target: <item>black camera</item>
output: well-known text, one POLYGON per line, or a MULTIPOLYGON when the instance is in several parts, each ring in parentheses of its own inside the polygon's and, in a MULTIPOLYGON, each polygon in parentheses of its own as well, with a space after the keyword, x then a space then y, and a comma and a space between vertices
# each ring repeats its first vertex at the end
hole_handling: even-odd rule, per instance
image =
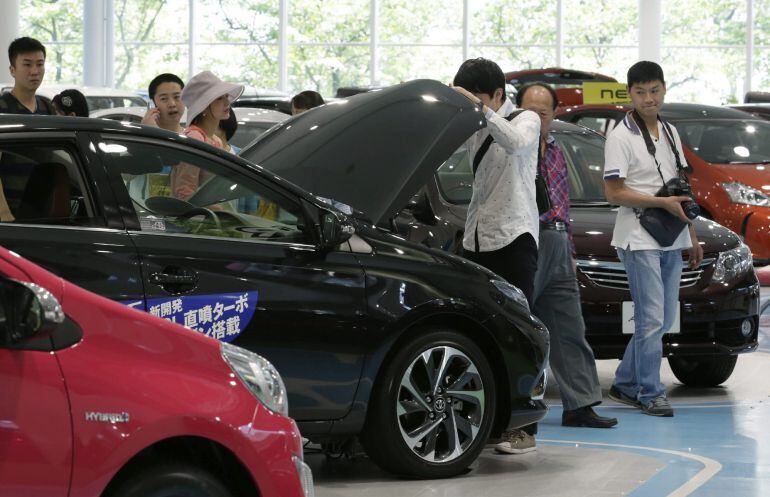
MULTIPOLYGON (((677 196, 686 196, 694 199, 691 188, 685 179, 679 177, 675 177, 666 182, 664 186, 657 192, 656 196, 660 197, 677 196)), ((700 212, 699 206, 695 202, 694 200, 689 200, 681 203, 684 212, 687 217, 692 220, 699 216, 700 212)))

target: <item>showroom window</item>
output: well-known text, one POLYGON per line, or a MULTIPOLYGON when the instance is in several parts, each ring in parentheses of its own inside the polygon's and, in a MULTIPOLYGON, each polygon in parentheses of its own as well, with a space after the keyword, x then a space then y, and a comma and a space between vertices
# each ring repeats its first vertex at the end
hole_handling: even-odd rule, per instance
POLYGON ((158 73, 167 72, 185 75, 187 71, 189 22, 188 0, 113 0, 114 18, 115 57, 113 79, 114 87, 135 90, 146 90, 149 83, 158 73))
POLYGON ((580 0, 564 2, 570 6, 563 14, 563 34, 564 42, 563 67, 596 72, 613 77, 620 81, 624 81, 629 66, 638 60, 639 49, 638 44, 638 0, 580 0), (596 11, 602 11, 601 17, 596 15, 596 11))
MULTIPOLYGON (((83 75, 83 0, 62 0, 55 2, 44 0, 28 0, 20 3, 19 10, 19 32, 42 41, 47 51, 47 60, 44 84, 81 84, 83 75)), ((7 58, 6 47, 3 47, 2 59, 4 69, 7 58)), ((5 81, 11 79, 6 69, 0 81, 5 81)))
POLYGON ((666 71, 668 100, 711 104, 734 103, 743 100, 746 71, 746 0, 723 0, 707 2, 700 0, 683 0, 678 2, 662 2, 662 65, 666 71))
POLYGON ((463 26, 463 0, 429 0, 418 2, 407 0, 380 0, 379 5, 379 22, 378 59, 379 67, 378 82, 386 85, 393 84, 412 79, 429 77, 447 82, 451 81, 462 60, 463 26), (425 68, 431 68, 430 75, 426 74, 425 68))
POLYGON ((472 20, 470 28, 471 45, 469 57, 484 57, 498 62, 504 71, 553 66, 557 47, 557 3, 552 1, 534 0, 521 1, 513 0, 498 1, 494 0, 485 0, 478 2, 472 2, 472 20))
POLYGON ((246 94, 261 94, 266 89, 276 89, 279 85, 279 46, 278 42, 279 22, 279 5, 277 1, 269 0, 254 0, 247 2, 236 0, 200 0, 193 3, 195 22, 194 36, 191 42, 195 55, 190 70, 196 72, 207 69, 227 80, 247 85, 246 94))
MULTIPOLYGON (((114 12, 111 29, 115 58, 104 65, 113 72, 105 81, 119 88, 144 90, 152 77, 161 71, 177 73, 186 79, 207 68, 225 79, 246 84, 255 95, 268 90, 292 93, 312 88, 329 97, 340 87, 391 84, 414 78, 430 78, 448 82, 464 58, 481 56, 497 61, 505 71, 554 66, 605 73, 623 82, 628 66, 639 57, 639 0, 398 0, 105 0, 114 12)), ((746 89, 766 89, 770 82, 770 0, 661 0, 661 57, 670 87, 669 100, 694 101, 717 104, 741 100, 746 89)), ((19 31, 37 37, 53 50, 46 82, 81 83, 83 76, 83 0, 31 0, 22 2, 19 31)))

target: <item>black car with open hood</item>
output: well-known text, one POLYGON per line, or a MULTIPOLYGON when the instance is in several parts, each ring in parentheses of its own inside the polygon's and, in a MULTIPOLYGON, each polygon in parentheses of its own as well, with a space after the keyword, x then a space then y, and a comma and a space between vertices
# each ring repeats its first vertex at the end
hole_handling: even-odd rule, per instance
MULTIPOLYGON (((759 284, 751 263, 751 253, 736 234, 711 220, 700 218, 695 221, 696 232, 705 254, 704 262, 692 269, 683 261, 679 312, 674 327, 664 337, 664 353, 678 379, 689 386, 714 386, 726 381, 733 371, 739 355, 755 350, 758 344, 759 284)), ((567 160, 572 203, 571 216, 571 234, 576 250, 577 277, 580 288, 587 339, 597 358, 621 358, 633 331, 632 306, 627 276, 614 248, 610 244, 616 212, 605 200, 603 179, 604 137, 581 126, 555 121, 552 125, 552 135, 567 160)), ((386 195, 399 201, 385 209, 374 210, 373 220, 406 239, 431 247, 457 253, 463 232, 467 208, 471 198, 473 178, 469 153, 465 147, 459 147, 442 165, 404 151, 400 162, 401 149, 388 150, 381 163, 372 160, 371 168, 411 172, 414 181, 402 186, 381 174, 378 182, 366 185, 366 195, 381 199, 386 195)), ((316 194, 333 196, 365 211, 376 206, 359 196, 361 183, 350 184, 341 182, 317 183, 316 194)), ((315 162, 314 175, 326 179, 335 162, 315 162)), ((353 141, 345 149, 354 148, 355 143, 378 140, 378 133, 362 135, 349 134, 353 141)), ((315 179, 295 171, 294 182, 306 187, 315 179)), ((469 133, 476 123, 470 119, 456 125, 469 133)), ((309 123, 324 125, 327 114, 319 113, 309 123)), ((413 139, 431 143, 430 137, 411 131, 413 139)), ((350 99, 349 106, 358 98, 377 99, 376 95, 366 94, 350 99)), ((408 112, 402 112, 393 123, 408 120, 408 112)), ((292 174, 288 161, 282 174, 292 174)), ((244 153, 251 158, 253 153, 248 149, 244 153)))
MULTIPOLYGON (((482 268, 456 256, 405 241, 346 211, 336 200, 324 200, 243 159, 184 136, 134 124, 103 120, 0 115, 0 244, 87 289, 207 335, 260 353, 278 368, 287 387, 290 413, 306 437, 337 453, 358 435, 374 461, 393 472, 418 477, 445 477, 461 473, 474 461, 491 435, 540 420, 545 414, 544 394, 549 343, 548 330, 531 314, 520 291, 482 268)), ((383 197, 377 189, 351 183, 379 170, 373 181, 395 180, 407 190, 428 180, 436 167, 485 122, 473 105, 438 82, 421 81, 358 96, 289 119, 252 148, 262 162, 297 182, 305 176, 314 181, 313 193, 330 197, 322 188, 339 183, 357 194, 340 200, 380 220, 409 200, 399 192, 383 197), (326 161, 335 166, 323 174, 318 166, 326 161)), ((269 390, 270 378, 256 378, 269 390)))

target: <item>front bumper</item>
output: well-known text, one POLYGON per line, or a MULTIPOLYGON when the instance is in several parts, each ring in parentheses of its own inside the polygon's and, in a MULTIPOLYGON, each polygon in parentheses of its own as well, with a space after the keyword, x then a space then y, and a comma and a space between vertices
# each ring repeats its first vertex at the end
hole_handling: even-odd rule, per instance
POLYGON ((547 415, 547 406, 542 400, 547 381, 546 371, 550 352, 550 337, 547 329, 536 317, 515 312, 504 312, 493 317, 485 324, 492 330, 503 356, 504 365, 498 365, 505 368, 507 380, 507 391, 511 393, 509 398, 502 399, 498 406, 498 421, 493 429, 493 435, 503 430, 518 428, 537 422, 547 415))
MULTIPOLYGON (((758 343, 759 309, 759 285, 753 274, 737 285, 729 289, 711 287, 686 293, 682 291, 681 314, 681 332, 677 334, 667 334, 663 336, 663 356, 722 355, 733 355, 755 351, 758 343), (744 335, 742 327, 747 319, 752 328, 748 335, 744 335)), ((621 358, 632 335, 622 334, 622 302, 618 301, 616 296, 613 302, 583 302, 583 315, 586 326, 586 337, 597 359, 621 358)), ((622 299, 630 300, 629 294, 622 299)))

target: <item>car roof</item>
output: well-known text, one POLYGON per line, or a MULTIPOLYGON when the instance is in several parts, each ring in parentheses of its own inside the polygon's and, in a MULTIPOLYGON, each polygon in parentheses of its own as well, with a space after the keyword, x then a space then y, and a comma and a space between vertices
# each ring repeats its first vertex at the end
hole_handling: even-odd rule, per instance
MULTIPOLYGON (((697 119, 706 117, 720 119, 755 119, 757 118, 747 112, 729 107, 687 103, 665 103, 661 110, 661 115, 666 119, 673 120, 697 119)), ((617 110, 625 112, 631 109, 631 104, 583 104, 565 108, 563 114, 569 114, 576 111, 597 110, 617 110)))
POLYGON ((754 118, 749 114, 740 110, 719 106, 714 106, 701 104, 679 103, 672 103, 670 104, 664 104, 661 113, 666 119, 694 119, 706 117, 724 119, 739 119, 754 118))
POLYGON ((598 73, 555 67, 550 68, 534 69, 506 72, 505 75, 506 82, 514 82, 517 84, 523 84, 529 82, 539 81, 554 84, 578 84, 584 81, 616 82, 616 78, 598 73))
POLYGON ((103 109, 98 109, 90 112, 89 117, 94 118, 103 118, 104 116, 111 115, 127 114, 136 116, 142 119, 147 111, 146 107, 135 107, 118 107, 103 109))
POLYGON ((43 85, 39 87, 36 93, 39 95, 52 98, 63 90, 70 89, 75 89, 81 92, 84 96, 91 97, 134 97, 143 98, 139 95, 132 91, 106 87, 101 87, 55 84, 57 85, 43 85))
POLYGON ((309 195, 306 191, 286 180, 239 156, 215 147, 205 142, 159 128, 135 123, 129 123, 106 119, 39 115, 0 114, 0 134, 18 132, 43 132, 72 131, 124 134, 133 137, 153 138, 172 142, 204 151, 218 156, 230 162, 234 162, 252 169, 256 169, 273 178, 284 187, 304 196, 309 195))
POLYGON ((554 120, 551 124, 550 131, 558 133, 575 133, 592 134, 604 138, 604 136, 586 127, 564 121, 554 120))
POLYGON ((282 112, 270 109, 246 107, 233 107, 231 110, 235 112, 236 118, 240 124, 245 122, 278 123, 290 118, 291 116, 282 112))

